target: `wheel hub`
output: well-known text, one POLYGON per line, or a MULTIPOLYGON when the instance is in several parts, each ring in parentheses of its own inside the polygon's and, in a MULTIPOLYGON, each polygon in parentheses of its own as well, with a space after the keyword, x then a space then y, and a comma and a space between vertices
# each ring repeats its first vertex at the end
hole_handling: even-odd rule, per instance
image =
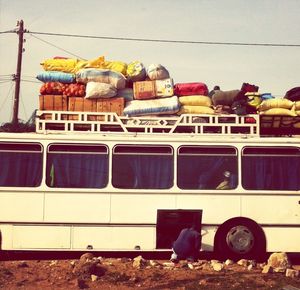
POLYGON ((231 228, 226 237, 226 241, 228 246, 233 252, 242 254, 243 253, 247 253, 252 249, 254 242, 254 237, 252 233, 247 227, 243 226, 237 226, 232 228, 231 228))

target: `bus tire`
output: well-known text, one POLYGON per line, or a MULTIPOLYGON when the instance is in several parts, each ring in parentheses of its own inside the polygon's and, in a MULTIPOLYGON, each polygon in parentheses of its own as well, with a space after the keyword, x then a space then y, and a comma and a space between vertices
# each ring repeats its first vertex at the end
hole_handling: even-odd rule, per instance
POLYGON ((258 260, 264 258, 266 253, 266 240, 265 235, 261 227, 256 223, 254 221, 247 218, 234 218, 227 221, 220 226, 217 231, 215 237, 214 244, 215 254, 222 259, 230 259, 234 260, 245 259, 253 259, 258 260))

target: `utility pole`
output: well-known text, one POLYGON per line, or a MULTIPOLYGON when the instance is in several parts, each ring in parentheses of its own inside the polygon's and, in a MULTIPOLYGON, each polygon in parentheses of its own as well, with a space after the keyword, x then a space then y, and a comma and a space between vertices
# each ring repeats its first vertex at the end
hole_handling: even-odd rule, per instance
POLYGON ((18 121, 19 101, 20 90, 21 72, 22 60, 23 46, 24 38, 23 40, 24 29, 24 25, 23 20, 19 20, 17 24, 18 28, 17 33, 19 36, 18 53, 17 68, 15 76, 14 74, 15 88, 15 92, 13 108, 13 116, 12 123, 17 125, 18 121))

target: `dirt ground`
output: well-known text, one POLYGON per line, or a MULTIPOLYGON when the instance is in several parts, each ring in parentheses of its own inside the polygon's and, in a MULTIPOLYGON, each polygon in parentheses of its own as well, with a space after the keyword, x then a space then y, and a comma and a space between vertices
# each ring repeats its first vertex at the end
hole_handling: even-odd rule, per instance
MULTIPOLYGON (((242 266, 235 263, 231 265, 224 265, 223 270, 217 271, 212 268, 210 260, 202 260, 192 263, 181 261, 177 264, 173 264, 169 260, 155 259, 135 259, 127 257, 104 257, 89 253, 73 258, 55 259, 28 257, 11 257, 11 255, 2 255, 0 263, 0 289, 94 289, 199 289, 276 289, 293 290, 300 289, 300 277, 292 278, 286 277, 284 273, 273 273, 263 274, 261 263, 254 263, 252 267, 242 266)), ((294 268, 300 270, 300 266, 292 264, 294 268)))

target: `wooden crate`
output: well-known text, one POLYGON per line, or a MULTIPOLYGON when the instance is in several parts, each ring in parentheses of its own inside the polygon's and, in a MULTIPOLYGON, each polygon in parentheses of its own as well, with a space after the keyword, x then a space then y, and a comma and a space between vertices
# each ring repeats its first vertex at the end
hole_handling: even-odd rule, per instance
MULTIPOLYGON (((69 97, 68 111, 72 111, 77 112, 79 111, 84 112, 114 112, 118 114, 122 116, 125 104, 125 100, 123 97, 119 97, 104 99, 87 99, 80 97, 69 97)), ((93 115, 88 115, 88 121, 102 121, 104 117, 93 115)), ((69 120, 77 120, 78 116, 76 115, 69 115, 69 120)))
MULTIPOLYGON (((82 97, 69 97, 68 106, 68 111, 81 112, 96 112, 97 110, 97 100, 95 99, 86 99, 82 97)), ((69 115, 69 119, 72 120, 77 120, 78 115, 69 115)))
MULTIPOLYGON (((39 110, 43 111, 47 110, 52 111, 67 111, 68 109, 68 97, 64 95, 40 95, 39 98, 39 110)), ((43 117, 45 119, 51 119, 51 116, 48 114, 44 114, 43 117)), ((65 120, 67 119, 67 115, 62 115, 63 119, 65 120)))
POLYGON ((123 112, 125 104, 125 99, 122 97, 113 97, 115 98, 103 99, 98 99, 97 102, 97 112, 113 112, 117 113, 118 116, 123 115, 123 112))

